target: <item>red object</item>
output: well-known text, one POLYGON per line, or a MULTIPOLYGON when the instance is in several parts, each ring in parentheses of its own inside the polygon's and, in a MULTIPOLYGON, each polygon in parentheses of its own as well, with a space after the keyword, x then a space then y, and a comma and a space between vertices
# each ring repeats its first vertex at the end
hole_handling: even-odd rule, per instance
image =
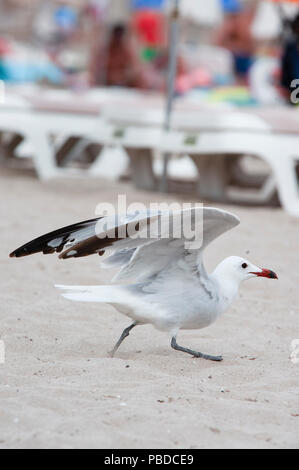
POLYGON ((8 54, 13 51, 9 43, 6 39, 0 37, 0 56, 8 54))
POLYGON ((165 22, 164 17, 161 13, 149 10, 143 10, 135 13, 133 17, 133 27, 136 32, 138 37, 144 45, 149 46, 158 46, 162 45, 165 41, 165 22))

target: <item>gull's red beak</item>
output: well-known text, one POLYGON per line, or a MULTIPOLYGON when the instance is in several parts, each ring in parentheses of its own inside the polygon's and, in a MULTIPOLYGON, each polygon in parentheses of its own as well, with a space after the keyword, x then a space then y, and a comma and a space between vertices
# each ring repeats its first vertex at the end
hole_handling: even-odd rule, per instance
POLYGON ((253 274, 259 277, 264 277, 272 279, 278 279, 278 277, 276 273, 268 269, 261 269, 261 271, 259 272, 254 272, 250 273, 253 274))

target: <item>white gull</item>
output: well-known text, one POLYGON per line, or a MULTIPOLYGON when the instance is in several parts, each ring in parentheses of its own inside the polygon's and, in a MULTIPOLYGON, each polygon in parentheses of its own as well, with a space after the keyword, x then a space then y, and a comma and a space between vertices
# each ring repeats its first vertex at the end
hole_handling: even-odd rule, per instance
POLYGON ((179 329, 200 329, 208 326, 227 310, 236 296, 241 282, 257 276, 277 279, 277 275, 271 270, 259 268, 247 260, 237 256, 231 256, 223 260, 210 275, 206 272, 203 262, 204 248, 220 235, 239 224, 239 219, 234 215, 221 209, 200 207, 173 213, 143 213, 113 217, 101 217, 71 225, 42 236, 22 246, 10 254, 11 257, 20 257, 40 252, 47 253, 59 252, 62 259, 99 254, 105 266, 114 266, 120 268, 111 285, 81 286, 56 286, 66 292, 62 294, 65 298, 75 301, 109 303, 121 313, 134 320, 123 332, 112 351, 113 356, 132 328, 138 325, 151 324, 158 329, 170 333, 173 348, 201 358, 220 361, 222 357, 205 354, 178 345, 176 339, 179 329), (160 224, 166 219, 174 224, 182 224, 188 215, 194 228, 196 220, 201 220, 202 237, 200 247, 192 243, 183 235, 177 239, 173 226, 166 239, 163 235, 160 224), (149 229, 159 223, 160 231, 153 237, 149 229), (139 233, 139 237, 128 236, 133 226, 139 233), (195 218, 200 215, 200 219, 195 218))

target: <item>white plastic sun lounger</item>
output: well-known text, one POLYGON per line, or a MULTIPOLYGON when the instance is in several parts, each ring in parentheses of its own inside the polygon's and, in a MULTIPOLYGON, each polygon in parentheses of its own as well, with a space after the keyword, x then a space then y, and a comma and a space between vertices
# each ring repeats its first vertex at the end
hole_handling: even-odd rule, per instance
MULTIPOLYGON (((58 167, 55 155, 56 151, 52 137, 57 136, 66 140, 73 136, 79 141, 69 153, 70 158, 92 142, 117 146, 117 140, 114 144, 109 137, 111 129, 101 117, 101 107, 103 103, 117 100, 118 103, 131 96, 136 97, 140 93, 122 89, 94 89, 86 93, 76 94, 66 90, 41 90, 37 87, 12 87, 7 95, 5 104, 0 106, 0 132, 8 132, 19 134, 30 143, 34 165, 40 179, 48 179, 59 176, 82 175, 82 170, 75 170, 67 168, 58 167)), ((100 155, 84 174, 96 176, 101 174, 100 155)), ((119 177, 118 159, 117 154, 112 152, 110 166, 115 167, 114 176, 119 177)), ((110 167, 110 179, 114 173, 110 167)), ((107 163, 103 162, 105 167, 107 163)))
POLYGON ((21 135, 32 146, 32 158, 39 178, 44 179, 48 179, 59 176, 72 175, 83 173, 81 172, 57 167, 55 154, 56 150, 54 146, 52 137, 58 135, 67 138, 74 136, 84 138, 95 127, 98 133, 105 125, 99 115, 99 106, 97 102, 87 102, 83 100, 71 100, 71 95, 69 93, 66 100, 52 100, 48 95, 45 99, 41 99, 36 96, 31 97, 30 101, 21 97, 15 96, 9 96, 5 103, 0 108, 0 132, 8 132, 21 135))
MULTIPOLYGON (((35 110, 20 106, 18 110, 0 109, 0 129, 23 133, 32 143, 35 149, 34 156, 35 166, 40 177, 45 179, 64 174, 65 170, 57 168, 54 150, 50 143, 49 136, 53 134, 76 135, 81 136, 104 145, 122 146, 130 156, 133 180, 137 187, 152 190, 157 188, 157 179, 153 171, 153 159, 164 152, 178 154, 188 154, 194 162, 199 172, 198 190, 201 197, 216 201, 268 203, 277 191, 281 204, 289 214, 299 216, 299 192, 296 166, 299 160, 299 114, 297 110, 282 107, 274 108, 252 108, 240 111, 229 109, 224 110, 218 109, 195 110, 186 102, 173 113, 172 130, 166 133, 162 130, 164 111, 161 97, 139 97, 133 94, 128 102, 123 94, 116 97, 115 102, 103 107, 102 120, 95 111, 78 104, 77 112, 69 112, 65 109, 49 110, 43 105, 35 106, 35 110), (253 155, 267 163, 272 173, 264 179, 260 187, 248 192, 233 191, 230 186, 232 163, 240 155, 253 155)), ((97 173, 97 160, 90 169, 89 174, 97 173)), ((113 160, 112 165, 118 164, 113 160)))
POLYGON ((59 176, 64 176, 79 173, 62 168, 58 168, 55 156, 55 149, 51 141, 51 136, 59 134, 66 137, 77 136, 82 138, 89 133, 92 127, 97 127, 98 131, 102 124, 99 118, 81 115, 51 112, 21 111, 17 112, 5 111, 0 111, 0 130, 3 132, 11 132, 22 135, 31 145, 33 150, 32 156, 35 168, 39 178, 44 180, 59 176))
MULTIPOLYGON (((110 144, 118 144, 123 146, 131 158, 134 184, 139 188, 152 190, 157 188, 157 183, 152 166, 153 156, 166 152, 172 154, 188 154, 194 162, 199 172, 198 190, 201 197, 216 201, 239 202, 263 204, 270 202, 277 191, 280 202, 288 213, 299 216, 299 193, 296 166, 299 159, 299 114, 297 110, 282 107, 276 108, 252 108, 240 111, 229 109, 224 110, 188 111, 182 109, 174 112, 171 132, 162 131, 163 109, 127 107, 127 109, 109 109, 105 116, 109 124, 105 141, 110 144), (272 172, 265 178, 257 178, 262 182, 259 188, 254 187, 250 191, 238 190, 230 187, 231 171, 236 158, 243 155, 255 156, 266 162, 272 172)), ((246 182, 246 174, 238 175, 246 182)), ((252 177, 247 177, 249 187, 252 177)))
POLYGON ((291 215, 299 216, 299 187, 296 169, 299 159, 299 114, 297 110, 281 108, 240 111, 234 111, 223 113, 219 112, 202 115, 176 116, 173 121, 173 128, 179 129, 168 133, 164 133, 160 143, 160 150, 167 152, 178 152, 190 155, 197 167, 200 175, 199 182, 199 194, 203 197, 213 200, 232 202, 266 203, 270 201, 276 191, 283 207, 291 215), (255 156, 266 162, 271 170, 270 174, 264 181, 260 188, 250 193, 233 192, 228 184, 230 176, 229 167, 224 157, 247 155, 255 156))

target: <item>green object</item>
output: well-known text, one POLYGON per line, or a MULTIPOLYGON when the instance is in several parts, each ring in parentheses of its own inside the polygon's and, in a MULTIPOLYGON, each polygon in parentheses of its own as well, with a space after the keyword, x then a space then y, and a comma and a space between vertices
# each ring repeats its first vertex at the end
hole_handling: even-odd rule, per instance
POLYGON ((195 135, 186 135, 184 138, 184 144, 187 145, 196 145, 197 141, 197 136, 195 135))
POLYGON ((117 138, 121 138, 124 137, 125 133, 125 129, 123 128, 118 128, 113 131, 113 137, 117 138))
POLYGON ((141 56, 144 61, 148 62, 152 61, 157 57, 158 51, 156 48, 148 47, 147 47, 143 49, 141 53, 141 56))
POLYGON ((232 86, 230 87, 219 87, 211 90, 208 94, 208 101, 213 103, 224 102, 228 102, 236 105, 243 106, 255 105, 257 103, 251 95, 250 90, 246 87, 242 87, 232 86))

